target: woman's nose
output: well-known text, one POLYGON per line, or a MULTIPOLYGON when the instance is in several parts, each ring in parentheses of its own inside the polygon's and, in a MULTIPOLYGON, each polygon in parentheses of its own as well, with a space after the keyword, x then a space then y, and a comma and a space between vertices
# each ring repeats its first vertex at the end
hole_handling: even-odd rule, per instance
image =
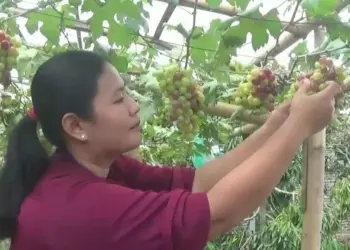
POLYGON ((133 116, 139 113, 140 109, 140 105, 139 105, 138 101, 134 100, 135 99, 130 98, 131 102, 130 103, 130 114, 133 116))

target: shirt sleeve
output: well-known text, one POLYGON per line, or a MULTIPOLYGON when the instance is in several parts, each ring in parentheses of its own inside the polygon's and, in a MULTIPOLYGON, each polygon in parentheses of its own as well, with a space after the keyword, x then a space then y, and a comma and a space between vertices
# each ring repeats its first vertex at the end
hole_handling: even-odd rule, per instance
POLYGON ((88 214, 89 218, 86 222, 90 228, 98 228, 99 232, 96 239, 103 242, 101 249, 109 250, 122 249, 143 249, 147 250, 156 249, 179 250, 203 250, 207 244, 210 227, 210 212, 208 199, 206 193, 192 193, 181 190, 177 190, 169 192, 148 192, 126 188, 115 184, 93 183, 87 186, 79 194, 76 202, 81 208, 79 217, 83 214, 88 214))
POLYGON ((126 182, 127 186, 145 191, 149 190, 158 192, 163 191, 169 191, 177 189, 183 189, 187 191, 191 191, 192 189, 194 178, 195 173, 195 169, 183 167, 173 167, 163 166, 165 167, 147 165, 135 159, 126 156, 122 156, 118 161, 116 161, 112 168, 109 178, 115 181, 121 181, 126 182))

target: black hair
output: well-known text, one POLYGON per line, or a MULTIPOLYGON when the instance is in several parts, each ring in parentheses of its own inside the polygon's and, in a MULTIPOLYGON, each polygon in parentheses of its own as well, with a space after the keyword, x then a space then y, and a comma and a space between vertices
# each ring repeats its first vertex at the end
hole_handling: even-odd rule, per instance
POLYGON ((97 84, 98 80, 103 73, 107 61, 102 57, 92 52, 82 51, 69 51, 54 56, 40 66, 33 78, 31 86, 31 96, 33 105, 37 118, 36 120, 27 115, 13 128, 9 137, 5 158, 5 162, 0 175, 0 240, 13 237, 16 232, 17 218, 19 214, 21 205, 25 199, 32 191, 50 166, 50 157, 45 149, 40 142, 37 131, 39 123, 46 139, 58 149, 65 150, 65 144, 62 127, 62 117, 67 113, 73 113, 84 119, 93 119, 93 101, 96 95, 98 86, 97 84))

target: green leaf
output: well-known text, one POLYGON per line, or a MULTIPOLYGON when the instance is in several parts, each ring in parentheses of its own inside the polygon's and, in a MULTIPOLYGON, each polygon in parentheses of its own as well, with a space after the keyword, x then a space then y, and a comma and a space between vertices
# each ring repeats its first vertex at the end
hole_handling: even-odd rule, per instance
POLYGON ((216 56, 217 59, 220 64, 228 65, 230 63, 232 55, 235 55, 236 53, 236 47, 227 47, 227 45, 222 41, 220 41, 220 44, 219 44, 216 56))
POLYGON ((104 19, 105 18, 100 18, 102 17, 94 14, 94 16, 89 19, 89 23, 91 31, 91 33, 94 38, 98 38, 102 36, 104 33, 103 25, 104 19))
POLYGON ((338 39, 332 41, 326 46, 324 50, 326 51, 335 50, 338 48, 345 48, 343 47, 347 45, 347 43, 338 38, 338 39))
POLYGON ((280 34, 283 28, 282 23, 281 23, 279 18, 278 17, 279 12, 278 12, 277 8, 274 8, 272 9, 263 17, 267 20, 271 20, 265 22, 267 30, 268 30, 271 35, 272 36, 276 39, 280 34))
POLYGON ((208 104, 214 104, 217 102, 217 98, 216 91, 219 85, 218 81, 215 78, 213 81, 204 83, 203 88, 203 93, 205 96, 205 103, 208 104))
POLYGON ((98 11, 101 7, 98 3, 97 1, 83 1, 83 6, 82 4, 81 11, 84 12, 88 12, 92 11, 90 12, 98 11))
POLYGON ((268 41, 269 35, 267 31, 269 27, 272 31, 272 33, 277 33, 277 26, 273 27, 274 26, 268 27, 267 22, 262 21, 263 17, 260 12, 258 8, 254 11, 250 12, 246 16, 246 18, 241 18, 239 25, 231 26, 224 35, 223 38, 226 46, 241 46, 246 41, 246 37, 249 31, 252 36, 252 46, 254 50, 257 50, 265 45, 268 41))
POLYGON ((103 14, 108 20, 112 17, 113 19, 115 15, 122 14, 131 18, 137 19, 137 20, 141 19, 141 8, 131 0, 120 0, 116 1, 114 0, 108 0, 101 10, 101 14, 103 14))
POLYGON ((148 54, 152 57, 155 57, 158 53, 158 52, 155 48, 149 47, 147 49, 148 54))
POLYGON ((305 39, 304 41, 299 43, 292 51, 291 53, 295 53, 298 57, 298 55, 303 55, 308 53, 307 45, 307 41, 305 39))
POLYGON ((110 28, 109 26, 107 37, 110 45, 117 44, 115 45, 120 45, 124 47, 129 47, 135 37, 135 36, 132 31, 127 27, 118 23, 114 22, 112 23, 108 23, 110 24, 110 28))
POLYGON ((219 7, 222 2, 222 0, 208 0, 207 2, 210 8, 214 9, 219 7))
POLYGON ((189 33, 184 27, 181 23, 177 25, 164 24, 164 27, 166 27, 168 31, 169 30, 174 30, 178 32, 185 38, 187 38, 189 34, 189 33))
POLYGON ((250 32, 252 36, 252 46, 254 50, 257 50, 267 44, 269 37, 267 30, 266 23, 262 21, 263 17, 258 9, 257 11, 253 12, 248 15, 247 14, 247 18, 241 20, 239 27, 240 28, 242 33, 246 31, 250 32))
POLYGON ((339 39, 345 42, 350 42, 350 25, 347 23, 342 23, 338 15, 334 15, 326 18, 325 18, 324 22, 328 33, 331 39, 334 40, 339 39))
POLYGON ((110 58, 111 63, 120 73, 127 72, 128 68, 128 59, 126 57, 117 55, 115 55, 110 58))
POLYGON ((247 30, 243 29, 239 26, 232 26, 234 27, 230 27, 225 33, 222 38, 223 43, 228 47, 240 47, 246 42, 247 30))
POLYGON ((27 20, 27 21, 25 25, 26 28, 29 34, 34 34, 38 29, 38 21, 35 19, 29 17, 27 20))
POLYGON ((42 22, 42 26, 40 28, 41 33, 47 38, 49 42, 55 45, 59 43, 59 39, 61 31, 65 29, 66 26, 75 26, 76 22, 70 10, 66 8, 63 12, 58 11, 52 8, 47 8, 40 12, 32 12, 28 14, 28 20, 26 26, 29 32, 33 33, 37 30, 39 22, 42 22))
POLYGON ((16 20, 17 19, 12 19, 8 20, 5 24, 6 24, 6 29, 9 31, 7 32, 13 35, 18 34, 18 26, 16 20))
POLYGON ((231 4, 233 6, 237 6, 241 8, 242 10, 246 9, 247 5, 248 7, 249 1, 250 0, 227 0, 227 2, 231 4))
POLYGON ((264 29, 256 29, 255 32, 251 31, 250 33, 252 34, 252 46, 255 51, 259 49, 265 45, 267 44, 269 36, 268 35, 267 31, 264 29))
POLYGON ((343 1, 337 0, 303 0, 302 5, 304 9, 305 9, 308 16, 321 17, 331 14, 335 13, 337 6, 343 1))
POLYGON ((31 12, 28 16, 28 20, 30 20, 31 21, 27 22, 26 27, 30 29, 30 33, 37 30, 33 30, 38 27, 39 22, 42 22, 42 26, 40 28, 41 33, 47 38, 50 43, 55 44, 55 45, 59 43, 59 39, 61 27, 61 23, 60 14, 51 8, 48 8, 39 13, 40 12, 31 12))
POLYGON ((192 39, 191 42, 191 49, 192 47, 191 53, 192 59, 195 63, 199 65, 203 63, 209 58, 215 54, 218 44, 218 38, 214 35, 208 34, 204 34, 203 36, 197 39, 192 39))
POLYGON ((111 44, 115 43, 123 46, 128 47, 130 44, 135 34, 135 33, 139 31, 140 26, 146 29, 148 28, 147 22, 141 15, 142 5, 135 4, 132 0, 122 0, 118 1, 110 0, 101 6, 95 1, 84 1, 82 8, 83 11, 88 12, 93 12, 93 16, 90 18, 89 23, 91 27, 91 31, 94 38, 97 38, 103 35, 103 23, 106 19, 110 25, 108 34, 108 38, 111 44), (116 25, 116 17, 120 21, 116 25))

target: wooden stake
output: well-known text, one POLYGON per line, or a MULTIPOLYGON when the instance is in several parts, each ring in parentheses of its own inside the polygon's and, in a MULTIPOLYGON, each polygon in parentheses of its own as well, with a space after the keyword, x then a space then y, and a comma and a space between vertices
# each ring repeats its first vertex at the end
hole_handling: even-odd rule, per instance
MULTIPOLYGON (((324 129, 309 138, 303 145, 304 155, 304 179, 303 183, 304 207, 304 220, 301 250, 321 250, 321 234, 322 228, 323 208, 324 186, 325 158, 325 141, 326 129, 324 129)), ((315 48, 321 45, 325 37, 324 32, 319 29, 315 30, 315 48)))

